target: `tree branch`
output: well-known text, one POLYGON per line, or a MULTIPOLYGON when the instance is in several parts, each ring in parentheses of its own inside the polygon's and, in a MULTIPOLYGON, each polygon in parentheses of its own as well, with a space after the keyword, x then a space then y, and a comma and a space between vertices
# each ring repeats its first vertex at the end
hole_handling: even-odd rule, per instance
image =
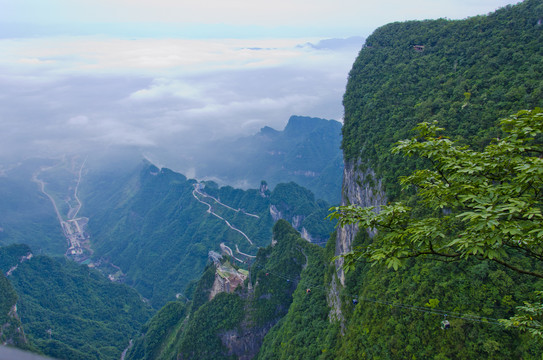
POLYGON ((522 269, 496 258, 492 258, 494 259, 489 259, 496 262, 510 269, 520 273, 522 274, 529 275, 543 279, 543 274, 530 271, 522 269))

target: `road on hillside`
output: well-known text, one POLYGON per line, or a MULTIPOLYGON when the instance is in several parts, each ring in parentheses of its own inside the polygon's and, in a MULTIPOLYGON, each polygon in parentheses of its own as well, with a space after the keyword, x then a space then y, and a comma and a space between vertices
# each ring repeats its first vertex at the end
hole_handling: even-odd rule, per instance
MULTIPOLYGON (((212 205, 202 200, 196 195, 197 193, 205 197, 209 197, 213 199, 218 203, 226 207, 235 211, 239 211, 219 202, 219 201, 212 197, 199 191, 197 187, 198 183, 194 189, 192 193, 193 197, 198 201, 208 206, 208 208, 207 212, 215 216, 226 223, 228 227, 238 232, 252 245, 254 245, 254 244, 248 236, 242 231, 238 229, 232 225, 225 219, 219 215, 213 212, 212 207, 212 205)), ((244 212, 241 212, 249 216, 257 216, 253 214, 248 214, 244 212)))

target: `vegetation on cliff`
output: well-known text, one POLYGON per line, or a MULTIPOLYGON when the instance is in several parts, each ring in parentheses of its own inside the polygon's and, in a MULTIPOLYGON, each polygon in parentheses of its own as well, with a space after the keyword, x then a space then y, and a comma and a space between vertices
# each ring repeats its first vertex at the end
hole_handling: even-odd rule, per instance
POLYGON ((388 24, 376 30, 367 40, 352 68, 344 98, 345 111, 342 146, 346 161, 362 160, 363 166, 372 168, 384 182, 388 197, 399 197, 400 189, 395 179, 424 163, 420 161, 407 161, 390 153, 391 146, 398 141, 410 137, 410 133, 417 123, 438 120, 440 125, 448 130, 452 139, 479 148, 497 135, 496 120, 525 109, 532 109, 543 104, 543 54, 541 44, 543 40, 543 4, 538 0, 527 0, 517 6, 508 6, 486 16, 475 16, 465 20, 455 21, 443 19, 388 24))
POLYGON ((0 269, 17 267, 8 278, 19 297, 18 303, 18 313, 31 344, 45 354, 60 359, 118 359, 129 340, 141 327, 151 314, 151 310, 134 290, 125 285, 113 283, 94 270, 62 258, 56 259, 41 255, 34 256, 22 262, 15 254, 27 255, 29 248, 23 245, 13 245, 0 248, 0 269))
MULTIPOLYGON (((362 210, 370 218, 390 219, 391 223, 381 222, 380 235, 372 240, 365 231, 359 232, 354 242, 374 260, 378 260, 393 267, 375 266, 364 260, 353 263, 342 294, 346 333, 337 349, 336 358, 352 359, 369 358, 433 358, 437 359, 504 358, 538 359, 543 350, 541 343, 514 327, 507 329, 498 319, 510 318, 524 301, 537 302, 537 292, 543 285, 539 278, 523 275, 498 263, 504 261, 528 271, 539 271, 541 267, 539 256, 541 239, 538 232, 521 231, 531 220, 523 218, 518 230, 504 211, 515 217, 525 202, 530 210, 522 215, 541 210, 540 200, 525 201, 523 189, 517 190, 515 176, 523 173, 520 167, 508 173, 506 169, 522 156, 540 161, 534 153, 518 154, 524 149, 517 142, 521 137, 513 134, 514 141, 505 143, 496 121, 524 109, 532 109, 543 104, 543 83, 537 74, 542 70, 543 54, 541 50, 543 9, 541 1, 527 0, 518 5, 506 7, 486 16, 479 16, 460 21, 440 20, 389 24, 377 30, 368 39, 352 69, 344 99, 345 117, 343 147, 346 160, 361 164, 359 171, 371 168, 382 182, 390 199, 403 201, 404 207, 385 206, 379 215, 362 210), (392 144, 410 137, 411 128, 425 120, 429 129, 434 121, 446 129, 451 141, 470 146, 473 151, 450 146, 449 140, 435 136, 429 142, 423 139, 399 144, 408 152, 416 149, 429 158, 403 158, 391 153, 392 144), (497 179, 488 179, 487 194, 466 191, 471 182, 473 191, 486 180, 481 176, 485 172, 498 174, 497 179), (396 178, 412 173, 415 169, 419 170, 403 180, 417 186, 403 191, 396 178), (426 253, 445 254, 442 262, 425 257, 426 253), (498 203, 483 201, 476 205, 477 196, 496 199, 498 203), (440 180, 459 170, 449 185, 440 180), (531 259, 517 255, 523 252, 535 252, 537 256, 531 259), (354 298, 358 303, 350 313, 348 305, 354 298), (459 158, 476 160, 460 166, 459 158), (514 238, 521 241, 520 247, 507 241, 514 238), (489 221, 481 221, 477 214, 485 214, 489 221), (507 252, 500 247, 501 243, 511 245, 507 252), (440 324, 446 319, 449 325, 444 331, 440 324), (516 229, 506 234, 500 231, 512 228, 516 229), (406 224, 403 230, 393 225, 406 224), (491 137, 500 139, 491 145, 491 137), (437 190, 445 190, 440 198, 437 190), (457 263, 448 261, 462 257, 457 263)), ((362 227, 377 225, 362 221, 362 227)), ((525 176, 541 176, 538 171, 525 176)))
POLYGON ((304 228, 317 239, 327 239, 335 225, 326 221, 322 215, 330 205, 323 201, 316 201, 313 194, 295 183, 281 184, 271 191, 262 189, 241 190, 228 186, 219 187, 216 183, 210 181, 198 183, 168 169, 160 169, 145 163, 138 171, 121 183, 109 182, 104 174, 90 174, 86 183, 82 185, 85 207, 81 212, 89 216, 95 262, 106 264, 110 262, 122 270, 126 283, 132 286, 155 307, 159 308, 178 294, 182 294, 189 283, 199 278, 204 270, 210 250, 221 252, 221 242, 230 248, 234 257, 245 262, 249 258, 236 251, 255 256, 259 247, 266 246, 271 242, 274 219, 269 211, 272 206, 276 210, 275 217, 299 221, 299 229, 304 228))
POLYGON ((302 356, 301 347, 308 345, 311 354, 322 354, 320 338, 327 336, 328 322, 324 279, 323 275, 328 263, 325 259, 324 249, 300 238, 300 234, 294 230, 288 222, 280 219, 274 227, 274 245, 260 249, 244 286, 233 293, 221 293, 211 300, 202 301, 209 292, 214 266, 209 266, 195 290, 193 300, 186 305, 177 302, 168 304, 144 327, 144 333, 128 354, 128 359, 208 359, 253 358, 261 347, 263 339, 265 344, 284 343, 279 348, 265 346, 268 352, 258 356, 265 358, 275 358, 288 344, 288 349, 299 348, 302 356), (164 331, 162 323, 166 324, 164 331))

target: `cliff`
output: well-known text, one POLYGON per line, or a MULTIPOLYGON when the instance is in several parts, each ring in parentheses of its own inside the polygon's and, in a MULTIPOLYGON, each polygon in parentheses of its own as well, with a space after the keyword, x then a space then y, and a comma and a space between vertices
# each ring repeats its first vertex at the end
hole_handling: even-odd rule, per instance
MULTIPOLYGON (((309 302, 318 301, 318 321, 327 326, 325 291, 322 282, 325 266, 322 248, 307 242, 285 220, 280 220, 274 227, 274 244, 260 249, 245 281, 234 290, 226 291, 225 281, 241 271, 232 268, 226 260, 210 266, 196 286, 191 300, 188 304, 189 310, 187 316, 180 316, 170 310, 171 317, 165 315, 166 310, 161 310, 149 323, 167 323, 160 339, 156 337, 158 327, 146 326, 144 335, 138 340, 128 354, 127 359, 150 359, 167 358, 198 359, 252 359, 257 356, 271 329, 276 329, 280 321, 291 311, 293 302, 296 308, 307 306, 309 302)), ((313 322, 317 321, 313 315, 306 317, 306 321, 313 322)), ((289 325, 291 320, 283 320, 281 326, 289 325)), ((317 353, 321 349, 317 347, 312 352, 317 353)), ((271 358, 267 355, 258 355, 264 358, 271 358)), ((317 308, 311 306, 312 312, 317 308)), ((305 329, 306 333, 312 329, 305 329)))
MULTIPOLYGON (((428 165, 420 159, 404 158, 390 153, 391 148, 397 141, 411 137, 411 130, 418 122, 435 120, 447 130, 446 135, 459 142, 477 149, 487 144, 490 138, 497 135, 496 123, 499 118, 543 104, 543 83, 536 73, 542 70, 543 56, 541 52, 543 5, 539 0, 527 0, 515 6, 508 6, 486 16, 478 16, 463 20, 414 21, 388 24, 376 30, 367 40, 352 68, 344 98, 345 114, 342 145, 345 161, 342 203, 377 207, 391 200, 400 200, 425 212, 424 207, 414 201, 412 189, 402 190, 397 178, 428 165)), ((354 271, 344 274, 341 260, 336 262, 336 272, 329 282, 328 302, 331 307, 330 318, 340 320, 342 337, 335 354, 335 358, 504 358, 513 357, 536 358, 541 351, 540 345, 516 332, 477 323, 463 315, 470 313, 497 319, 511 316, 515 307, 505 299, 510 296, 520 303, 523 292, 540 288, 542 283, 486 262, 436 262, 429 258, 420 257, 406 262, 404 267, 397 271, 371 265, 361 258, 354 271), (438 301, 444 312, 454 309, 465 319, 451 321, 454 332, 442 333, 438 321, 422 311, 431 298, 438 301), (461 345, 453 339, 464 339, 461 345)), ((355 246, 372 246, 372 229, 361 230, 351 225, 337 231, 335 254, 350 252, 355 246)))
POLYGON ((25 349, 29 347, 29 343, 23 330, 17 311, 17 294, 3 273, 0 273, 0 345, 4 346, 6 345, 13 346, 25 349))

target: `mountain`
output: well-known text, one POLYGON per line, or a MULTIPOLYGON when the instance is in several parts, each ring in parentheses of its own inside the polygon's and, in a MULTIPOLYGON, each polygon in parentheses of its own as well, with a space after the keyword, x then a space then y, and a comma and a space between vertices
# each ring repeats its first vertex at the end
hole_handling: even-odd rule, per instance
POLYGON ((42 168, 47 168, 53 165, 57 161, 45 159, 31 159, 0 170, 0 220, 0 245, 5 245, 13 243, 24 243, 29 245, 37 252, 45 252, 50 254, 59 255, 65 253, 66 241, 62 235, 59 223, 51 206, 51 202, 40 190, 36 177, 42 168))
POLYGON ((0 345, 4 346, 8 345, 25 349, 29 347, 28 341, 25 334, 17 312, 17 294, 9 281, 2 272, 0 275, 0 345))
POLYGON ((375 171, 376 180, 382 179, 388 198, 398 197, 400 191, 396 179, 416 166, 422 166, 390 153, 391 146, 397 141, 411 137, 413 129, 418 122, 437 120, 453 139, 479 148, 498 134, 497 120, 523 109, 531 109, 543 104, 543 85, 539 73, 543 70, 541 61, 542 5, 540 1, 527 0, 517 6, 508 6, 486 16, 476 16, 458 21, 442 19, 388 24, 376 30, 366 41, 350 72, 344 100, 345 113, 342 146, 346 163, 352 168, 355 163, 367 172, 375 171))
POLYGON ((197 176, 202 177, 217 178, 219 182, 246 187, 256 187, 263 179, 272 187, 279 183, 292 181, 312 191, 317 198, 323 199, 333 204, 338 203, 341 189, 341 174, 343 167, 342 155, 340 150, 341 136, 341 123, 334 120, 297 116, 291 116, 285 128, 281 131, 266 127, 262 128, 260 132, 255 135, 231 141, 219 141, 214 147, 209 149, 203 154, 201 163, 197 168, 197 176))
POLYGON ((114 181, 119 177, 116 173, 89 172, 81 184, 82 214, 88 218, 88 232, 92 235, 87 255, 77 257, 79 262, 90 256, 92 263, 116 281, 122 281, 132 286, 157 308, 178 296, 182 296, 189 282, 199 278, 205 267, 209 251, 224 252, 233 257, 238 264, 250 263, 255 256, 259 247, 268 245, 272 239, 271 230, 275 221, 281 218, 289 220, 311 241, 319 243, 327 239, 334 228, 334 223, 324 219, 329 203, 316 200, 311 192, 294 183, 278 184, 273 191, 269 190, 266 183, 262 181, 260 189, 240 190, 228 186, 220 187, 214 182, 199 182, 167 169, 160 169, 146 162, 121 181, 114 181))
MULTIPOLYGON (((486 16, 478 16, 458 21, 442 19, 388 24, 376 30, 367 40, 352 68, 344 98, 345 114, 342 145, 345 161, 342 204, 377 206, 399 199, 422 212, 427 211, 422 204, 417 204, 410 190, 401 191, 397 178, 427 166, 427 162, 390 154, 391 145, 399 140, 411 137, 411 129, 419 122, 437 120, 448 137, 479 150, 490 138, 500 136, 496 126, 498 119, 543 104, 543 83, 539 75, 543 61, 542 43, 543 39, 543 3, 538 0, 527 0, 515 6, 508 6, 486 16)), ((524 276, 488 261, 439 262, 426 257, 409 260, 398 272, 360 262, 355 271, 345 275, 338 260, 338 276, 331 284, 342 288, 339 295, 330 300, 334 317, 342 324, 344 335, 336 353, 337 358, 351 359, 362 358, 538 358, 543 351, 540 343, 518 331, 504 329, 496 320, 513 316, 515 308, 543 286, 542 282, 529 276, 524 276), (360 304, 352 311, 348 310, 349 303, 354 297, 360 304), (450 330, 441 330, 440 321, 450 320, 450 330)), ((347 253, 358 245, 370 245, 371 235, 352 226, 338 229, 335 245, 335 254, 347 253)))
MULTIPOLYGON (((411 259, 397 271, 359 261, 351 272, 344 273, 341 259, 331 263, 333 256, 349 252, 356 246, 371 246, 373 233, 349 226, 337 230, 318 257, 309 256, 309 248, 302 248, 308 260, 302 263, 295 252, 285 252, 293 267, 285 267, 286 275, 257 261, 250 270, 246 285, 233 294, 223 293, 209 301, 209 297, 195 292, 192 301, 200 305, 187 304, 176 325, 168 328, 166 336, 158 336, 150 353, 144 348, 148 337, 158 333, 159 326, 145 328, 143 336, 131 351, 134 359, 174 358, 303 359, 407 359, 540 358, 543 351, 542 343, 516 329, 505 329, 498 320, 512 316, 517 306, 530 299, 532 291, 543 289, 543 282, 504 268, 492 262, 473 260, 442 262, 427 258, 411 259), (285 296, 274 309, 289 310, 271 313, 281 317, 264 335, 256 328, 245 332, 255 322, 255 299, 272 302, 279 291, 274 286, 287 281, 298 284, 291 297, 285 296), (309 268, 313 260, 318 266, 309 268)), ((376 30, 367 40, 353 66, 344 98, 345 114, 342 145, 345 161, 342 203, 368 206, 385 204, 392 199, 402 199, 423 212, 425 208, 414 202, 409 191, 401 192, 397 177, 426 166, 425 162, 392 155, 389 150, 395 142, 409 137, 416 122, 437 120, 454 140, 479 148, 498 135, 496 120, 520 110, 543 104, 543 83, 540 76, 543 62, 543 5, 540 0, 527 0, 518 5, 506 7, 488 15, 454 21, 443 19, 388 24, 376 30)), ((212 288, 217 270, 209 267, 199 285, 199 290, 212 288)), ((280 255, 271 247, 259 251, 269 259, 280 255)), ((278 222, 275 229, 289 234, 286 224, 278 222)), ((266 133, 274 136, 275 130, 265 129, 266 133)), ((274 238, 285 239, 274 232, 274 238)))
POLYGON ((244 282, 240 283, 235 290, 214 294, 213 289, 226 268, 231 268, 226 259, 210 265, 197 285, 191 301, 187 303, 177 301, 168 304, 153 317, 144 328, 142 337, 135 341, 133 348, 127 353, 127 359, 249 359, 254 357, 260 349, 263 341, 272 342, 268 355, 258 356, 264 358, 274 358, 281 350, 280 339, 268 340, 268 333, 281 331, 293 322, 298 323, 292 332, 284 333, 285 338, 295 337, 300 346, 298 354, 304 354, 304 358, 313 358, 322 353, 322 347, 327 345, 312 336, 319 330, 330 328, 327 316, 326 293, 323 280, 330 258, 326 259, 325 250, 302 239, 287 221, 279 220, 274 227, 274 244, 260 249, 244 282), (308 310, 305 318, 291 319, 288 315, 294 308, 299 313, 308 310))
MULTIPOLYGON (((10 292, 2 292, 2 296, 10 295, 11 308, 7 320, 3 311, 7 309, 6 300, 2 301, 3 316, 2 323, 17 323, 19 317, 30 344, 45 354, 60 359, 118 359, 123 351, 128 345, 130 339, 151 315, 151 310, 134 290, 125 285, 115 283, 108 280, 95 270, 62 258, 57 259, 42 255, 34 255, 27 245, 11 245, 0 249, 0 269, 7 274, 7 279, 1 274, 0 281, 1 286, 12 286, 10 292), (17 306, 13 303, 18 295, 17 306)), ((4 336, 11 336, 12 344, 21 347, 16 337, 24 337, 19 325, 14 332, 10 326, 4 336)))

